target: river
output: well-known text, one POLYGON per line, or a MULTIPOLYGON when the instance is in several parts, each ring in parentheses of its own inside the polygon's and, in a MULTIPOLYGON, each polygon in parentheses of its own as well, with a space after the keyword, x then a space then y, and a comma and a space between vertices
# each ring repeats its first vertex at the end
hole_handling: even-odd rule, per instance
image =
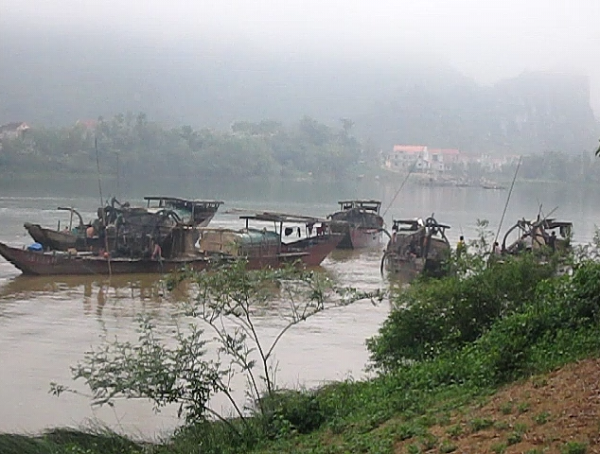
MULTIPOLYGON (((100 344, 102 338, 135 339, 136 318, 139 313, 149 314, 164 333, 172 332, 178 321, 173 315, 179 301, 185 297, 185 292, 168 293, 157 276, 77 277, 26 277, 0 257, 0 432, 39 432, 49 427, 100 424, 140 437, 151 438, 170 432, 178 423, 172 408, 156 415, 145 402, 121 401, 113 408, 93 408, 86 396, 66 394, 58 398, 49 394, 50 382, 58 382, 85 391, 83 385, 71 383, 69 367, 81 360, 85 351, 100 344)), ((188 182, 176 187, 148 182, 147 187, 123 188, 122 200, 140 203, 143 194, 165 194, 185 197, 222 199, 226 202, 212 222, 212 226, 242 227, 241 220, 225 211, 234 208, 251 208, 324 216, 336 210, 339 198, 372 198, 382 200, 387 226, 395 218, 435 215, 438 221, 453 226, 447 233, 453 244, 462 233, 468 239, 476 235, 476 219, 488 219, 493 230, 497 229, 509 192, 474 188, 452 188, 407 186, 395 197, 401 181, 396 182, 356 181, 340 184, 316 184, 311 182, 279 183, 252 183, 246 188, 188 182)), ((322 313, 295 327, 287 333, 277 350, 278 385, 293 387, 313 387, 328 381, 364 377, 368 356, 364 341, 376 333, 388 312, 387 304, 373 306, 369 301, 322 313)), ((95 182, 81 186, 61 182, 58 188, 31 187, 26 184, 0 188, 0 241, 19 246, 31 243, 22 225, 28 220, 52 227, 67 220, 65 213, 54 209, 59 206, 73 206, 80 209, 87 221, 99 203, 99 196, 88 196, 95 182)), ((517 184, 508 206, 502 230, 506 230, 519 218, 536 216, 541 206, 544 214, 554 211, 553 216, 573 222, 576 242, 589 242, 593 237, 595 225, 600 224, 600 191, 596 188, 517 184)), ((360 251, 335 251, 322 264, 322 271, 333 274, 342 284, 368 291, 389 285, 379 270, 383 243, 379 249, 360 251)), ((281 322, 275 313, 265 313, 257 322, 266 337, 273 336, 281 322)))

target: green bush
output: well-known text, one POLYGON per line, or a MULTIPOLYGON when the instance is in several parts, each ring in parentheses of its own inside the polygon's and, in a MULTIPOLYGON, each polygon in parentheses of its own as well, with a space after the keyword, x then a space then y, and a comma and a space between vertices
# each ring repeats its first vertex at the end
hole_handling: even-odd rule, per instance
POLYGON ((573 441, 572 441, 565 443, 561 448, 561 454, 585 454, 587 451, 587 445, 584 443, 573 441))
POLYGON ((266 411, 267 424, 268 430, 271 436, 276 438, 291 433, 308 433, 319 428, 323 423, 325 419, 321 409, 320 403, 312 392, 305 392, 289 390, 275 392, 271 396, 263 398, 263 407, 266 411))
POLYGON ((521 309, 524 304, 532 299, 535 294, 537 285, 554 274, 552 266, 537 263, 533 257, 526 256, 494 264, 477 274, 466 277, 452 276, 437 280, 416 281, 411 287, 396 294, 393 301, 393 309, 376 336, 367 341, 374 366, 381 369, 394 369, 409 362, 434 358, 444 352, 455 351, 464 345, 477 339, 498 319, 521 309))
POLYGON ((600 265, 590 263, 579 267, 571 277, 565 276, 542 282, 537 286, 535 298, 523 306, 520 311, 497 321, 492 328, 476 342, 476 355, 481 364, 487 371, 489 383, 502 383, 533 372, 537 364, 546 363, 550 368, 552 364, 561 364, 568 360, 576 359, 583 353, 596 350, 600 344, 596 338, 589 335, 589 329, 598 325, 598 312, 600 308, 600 279, 600 265))

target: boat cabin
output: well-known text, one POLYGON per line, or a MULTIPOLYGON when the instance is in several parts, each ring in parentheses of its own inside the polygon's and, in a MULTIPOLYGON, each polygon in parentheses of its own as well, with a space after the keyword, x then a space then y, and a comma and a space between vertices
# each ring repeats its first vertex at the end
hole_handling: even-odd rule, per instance
POLYGON ((374 200, 348 200, 346 201, 339 201, 338 203, 340 206, 341 211, 346 211, 354 209, 358 209, 377 214, 379 214, 381 206, 381 202, 374 200))
POLYGON ((317 217, 271 212, 256 212, 240 215, 239 218, 243 220, 245 225, 243 229, 238 230, 226 228, 199 228, 200 235, 199 246, 202 252, 208 254, 218 254, 235 257, 239 256, 256 257, 274 256, 295 253, 297 247, 303 249, 311 245, 311 241, 326 238, 328 221, 317 217), (265 227, 261 228, 252 226, 255 222, 264 223, 272 223, 272 228, 265 227))
POLYGON ((415 232, 424 227, 430 235, 439 234, 445 238, 445 231, 450 228, 450 226, 438 223, 432 216, 424 221, 420 218, 414 219, 393 219, 392 232, 415 232))
POLYGON ((297 238, 303 237, 320 236, 325 235, 328 231, 329 220, 311 216, 298 215, 273 212, 258 212, 251 214, 244 214, 239 217, 245 221, 245 229, 250 230, 250 221, 253 221, 273 223, 273 231, 278 234, 281 242, 283 243, 285 238, 289 236, 293 237, 295 232, 298 232, 297 238), (301 224, 304 228, 304 233, 300 226, 301 224))

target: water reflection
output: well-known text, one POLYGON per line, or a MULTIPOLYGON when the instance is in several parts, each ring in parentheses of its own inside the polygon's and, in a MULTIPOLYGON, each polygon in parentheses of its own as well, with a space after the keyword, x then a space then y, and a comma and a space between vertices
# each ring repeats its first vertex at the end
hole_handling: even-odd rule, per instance
POLYGON ((164 283, 158 275, 121 275, 109 277, 95 276, 37 276, 17 275, 0 285, 0 299, 25 298, 29 297, 34 298, 42 294, 66 294, 73 296, 81 293, 83 297, 89 299, 95 289, 101 289, 115 298, 147 299, 158 302, 164 295, 164 283))

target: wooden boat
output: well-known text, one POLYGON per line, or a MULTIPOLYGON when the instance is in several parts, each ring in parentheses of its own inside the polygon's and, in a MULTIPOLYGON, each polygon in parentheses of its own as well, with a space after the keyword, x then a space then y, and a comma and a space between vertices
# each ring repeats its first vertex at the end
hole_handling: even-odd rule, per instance
POLYGON ((353 249, 377 247, 381 241, 381 233, 383 229, 384 219, 379 215, 381 202, 373 200, 351 200, 338 202, 340 206, 340 211, 333 213, 327 217, 332 221, 331 228, 332 232, 342 234, 343 237, 337 248, 346 249, 353 249))
MULTIPOLYGON (((112 242, 105 244, 103 236, 105 222, 109 230, 116 229, 116 233, 107 232, 107 236, 125 237, 133 238, 135 230, 138 238, 148 235, 157 236, 166 236, 175 225, 203 226, 208 225, 223 202, 219 201, 199 200, 189 200, 180 198, 156 196, 144 197, 147 203, 147 207, 132 207, 127 203, 122 204, 114 198, 107 206, 98 209, 96 221, 85 224, 79 212, 72 208, 59 207, 58 210, 68 210, 71 214, 68 226, 65 230, 44 228, 38 224, 25 223, 24 227, 35 241, 41 244, 44 250, 68 251, 74 249, 81 251, 103 248, 113 251, 117 245, 112 242), (79 224, 74 227, 72 222, 75 215, 79 220, 79 224), (87 232, 88 227, 94 227, 94 233, 90 236, 87 232)), ((128 248, 134 246, 129 241, 128 248)))
POLYGON ((134 256, 114 256, 108 253, 47 251, 39 252, 16 248, 0 243, 0 254, 25 274, 36 275, 96 275, 143 273, 169 273, 185 267, 197 270, 203 270, 236 260, 245 260, 249 269, 257 269, 265 267, 278 267, 292 262, 310 267, 319 265, 324 259, 339 243, 341 235, 328 233, 323 230, 318 234, 286 243, 281 242, 284 222, 314 224, 320 222, 327 223, 316 218, 302 217, 265 212, 240 217, 246 221, 246 228, 238 231, 227 229, 200 229, 190 226, 180 225, 172 229, 171 233, 163 242, 164 255, 152 257, 148 248, 146 254, 134 256), (248 226, 249 220, 265 221, 279 223, 279 232, 255 229, 248 226), (195 242, 200 237, 200 249, 195 248, 195 242))
POLYGON ((438 276, 444 274, 444 265, 451 252, 451 248, 445 233, 449 226, 438 223, 432 216, 424 220, 420 219, 408 220, 393 220, 392 234, 384 253, 381 265, 383 271, 384 265, 389 272, 403 275, 409 279, 419 274, 424 273, 433 276, 438 276))
POLYGON ((281 263, 299 260, 303 264, 309 267, 318 266, 336 247, 342 238, 342 234, 332 233, 328 227, 330 221, 314 217, 272 212, 256 212, 239 216, 245 223, 245 228, 240 230, 220 228, 208 228, 200 229, 199 249, 206 254, 219 255, 232 258, 243 257, 249 260, 257 260, 260 266, 277 266, 281 263), (267 222, 276 226, 275 230, 259 229, 250 227, 250 221, 267 222), (299 223, 305 227, 305 236, 300 236, 285 242, 286 236, 296 231, 300 231, 299 223), (284 230, 284 225, 295 224, 297 229, 289 227, 284 230))
POLYGON ((508 188, 507 187, 494 181, 489 180, 485 179, 481 179, 480 182, 480 187, 484 189, 495 190, 505 190, 508 188))
POLYGON ((44 249, 49 249, 61 251, 66 251, 74 248, 80 250, 85 250, 89 248, 88 243, 92 244, 92 241, 86 241, 86 230, 89 225, 84 223, 82 217, 78 211, 71 207, 59 207, 56 209, 70 212, 70 219, 68 225, 61 231, 60 224, 56 230, 43 227, 38 224, 29 223, 25 223, 24 227, 35 242, 41 244, 44 249), (73 225, 74 215, 78 218, 79 222, 76 226, 73 225))
POLYGON ((186 266, 196 269, 204 269, 208 263, 204 257, 197 260, 183 259, 154 260, 144 257, 139 258, 117 257, 111 257, 85 252, 72 253, 59 251, 36 252, 12 247, 0 242, 0 254, 11 263, 25 274, 30 275, 101 275, 139 273, 156 273, 171 272, 186 266))
POLYGON ((571 248, 570 240, 572 232, 572 223, 567 221, 560 221, 550 218, 543 218, 539 216, 533 221, 523 219, 516 222, 504 235, 501 248, 501 254, 515 255, 524 252, 533 252, 537 251, 546 252, 565 252, 571 248))

